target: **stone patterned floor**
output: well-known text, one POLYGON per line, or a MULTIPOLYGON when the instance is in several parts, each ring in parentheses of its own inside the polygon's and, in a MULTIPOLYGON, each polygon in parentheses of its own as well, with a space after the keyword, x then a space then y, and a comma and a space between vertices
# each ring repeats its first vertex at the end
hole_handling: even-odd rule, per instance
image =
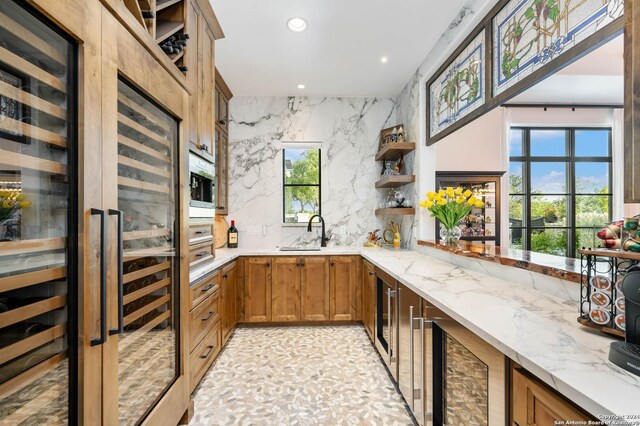
POLYGON ((195 414, 189 425, 408 425, 413 424, 402 399, 395 389, 377 353, 371 344, 362 326, 242 328, 237 330, 196 391, 194 398, 195 414))

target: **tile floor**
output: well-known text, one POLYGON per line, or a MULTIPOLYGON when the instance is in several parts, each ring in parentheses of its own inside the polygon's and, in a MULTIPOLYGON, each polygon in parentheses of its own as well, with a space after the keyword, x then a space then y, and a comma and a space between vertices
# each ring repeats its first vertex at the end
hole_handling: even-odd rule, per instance
POLYGON ((241 328, 237 330, 196 391, 194 396, 195 414, 189 425, 412 425, 413 421, 362 326, 320 326, 312 327, 241 328))

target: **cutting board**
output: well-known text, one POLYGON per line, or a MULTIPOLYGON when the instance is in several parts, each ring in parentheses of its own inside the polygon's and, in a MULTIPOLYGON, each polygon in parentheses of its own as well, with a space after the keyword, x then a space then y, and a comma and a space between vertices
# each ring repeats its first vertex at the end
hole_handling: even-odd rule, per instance
POLYGON ((229 225, 226 221, 224 216, 220 216, 216 215, 214 218, 214 248, 222 248, 227 244, 228 232, 229 225))

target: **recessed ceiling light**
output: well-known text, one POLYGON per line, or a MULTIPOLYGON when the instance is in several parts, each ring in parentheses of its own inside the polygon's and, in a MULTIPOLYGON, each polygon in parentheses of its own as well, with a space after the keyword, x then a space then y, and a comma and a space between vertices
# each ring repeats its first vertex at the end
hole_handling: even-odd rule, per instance
POLYGON ((299 17, 291 17, 287 22, 287 26, 290 31, 297 32, 302 32, 306 30, 308 26, 308 25, 307 21, 303 18, 299 17))
POLYGON ((304 89, 305 87, 305 85, 303 84, 298 84, 297 88, 300 89, 304 89))
POLYGON ((388 61, 388 57, 384 56, 382 57, 380 58, 382 59, 380 59, 382 63, 387 63, 388 61))

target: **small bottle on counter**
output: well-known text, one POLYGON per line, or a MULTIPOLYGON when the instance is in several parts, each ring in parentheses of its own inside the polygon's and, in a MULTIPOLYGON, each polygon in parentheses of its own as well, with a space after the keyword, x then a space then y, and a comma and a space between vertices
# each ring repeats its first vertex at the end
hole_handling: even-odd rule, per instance
POLYGON ((231 225, 228 230, 228 240, 227 247, 230 248, 237 248, 238 246, 238 231, 236 227, 235 226, 235 221, 231 219, 231 225))

